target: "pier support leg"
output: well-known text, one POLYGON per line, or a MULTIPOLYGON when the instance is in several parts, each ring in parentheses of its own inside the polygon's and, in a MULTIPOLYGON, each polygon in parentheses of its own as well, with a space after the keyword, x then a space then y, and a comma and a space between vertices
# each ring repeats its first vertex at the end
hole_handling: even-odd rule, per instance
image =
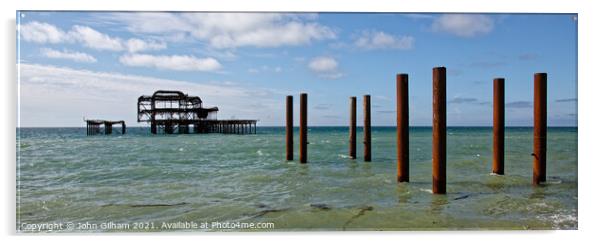
POLYGON ((112 134, 112 124, 108 123, 105 122, 104 124, 105 134, 108 135, 112 134))
POLYGON ((174 130, 173 129, 173 125, 170 123, 165 123, 164 128, 165 135, 166 134, 173 134, 174 130))
POLYGON ((350 98, 350 116, 349 137, 349 154, 350 158, 355 159, 356 159, 356 146, 357 148, 356 141, 356 100, 357 100, 355 96, 351 97, 350 98))
POLYGON ((397 167, 397 182, 409 182, 409 110, 408 87, 408 74, 397 74, 397 90, 397 167))
POLYGON ((432 142, 432 190, 434 194, 446 194, 446 67, 437 67, 433 69, 433 122, 432 131, 433 135, 432 142))
POLYGON ((300 158, 300 163, 307 163, 307 108, 307 94, 305 93, 301 93, 300 96, 300 118, 299 131, 300 155, 299 160, 300 158))
POLYGON ((364 104, 363 102, 364 108, 364 142, 363 140, 364 146, 364 161, 366 162, 370 162, 371 160, 371 114, 370 95, 364 95, 364 104))
POLYGON ((157 126, 155 122, 151 122, 151 133, 153 134, 157 134, 157 126))
POLYGON ((178 125, 178 133, 181 134, 188 134, 189 132, 188 128, 189 130, 188 124, 182 124, 178 125))
POLYGON ((293 160, 293 96, 290 96, 290 95, 286 97, 286 160, 293 160))
POLYGON ((505 90, 504 86, 505 80, 502 78, 496 78, 493 85, 494 89, 493 100, 493 161, 492 172, 499 175, 504 175, 504 147, 505 121, 505 110, 504 106, 505 102, 505 90))
POLYGON ((534 137, 533 168, 533 179, 532 181, 533 185, 538 185, 541 183, 546 181, 546 172, 547 130, 547 73, 536 73, 534 77, 534 137))

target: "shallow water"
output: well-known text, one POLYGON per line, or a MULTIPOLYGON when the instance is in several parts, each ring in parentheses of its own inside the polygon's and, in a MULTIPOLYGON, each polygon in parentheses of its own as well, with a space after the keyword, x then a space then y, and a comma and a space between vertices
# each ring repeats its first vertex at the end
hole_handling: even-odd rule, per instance
MULTIPOLYGON (((216 222, 273 223, 273 228, 259 231, 319 230, 520 229, 577 229, 577 128, 549 128, 548 133, 548 181, 543 187, 531 187, 532 163, 532 128, 506 128, 505 176, 491 175, 491 127, 448 127, 447 186, 448 195, 431 195, 431 129, 427 127, 412 127, 410 133, 410 183, 396 183, 395 127, 372 127, 372 162, 363 162, 362 128, 358 128, 358 160, 348 159, 348 127, 309 127, 308 165, 284 161, 284 127, 257 127, 257 135, 232 135, 212 134, 190 135, 149 135, 149 128, 129 128, 127 135, 85 136, 85 128, 22 128, 17 131, 18 166, 17 173, 17 230, 38 232, 49 229, 30 230, 31 224, 54 223, 151 223, 158 228, 164 223, 197 222, 216 222)), ((95 228, 54 229, 69 232, 104 231, 217 231, 232 230, 255 231, 259 229, 187 228, 124 229, 126 230, 95 228)), ((298 156, 298 134, 295 134, 295 161, 298 156)))

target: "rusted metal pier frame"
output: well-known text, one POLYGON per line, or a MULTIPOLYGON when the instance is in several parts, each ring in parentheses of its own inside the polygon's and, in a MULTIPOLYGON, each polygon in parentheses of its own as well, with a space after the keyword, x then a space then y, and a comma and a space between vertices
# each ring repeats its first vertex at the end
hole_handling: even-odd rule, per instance
POLYGON ((364 95, 364 129, 364 139, 363 144, 364 142, 364 161, 366 162, 370 162, 372 157, 371 150, 371 114, 370 95, 364 95))
POLYGON ((286 160, 293 160, 293 96, 290 95, 286 97, 286 160))
POLYGON ((503 175, 504 173, 504 145, 505 123, 505 87, 505 82, 504 78, 496 78, 493 82, 493 87, 494 89, 493 94, 493 154, 492 171, 494 174, 503 175))
POLYGON ((157 128, 163 128, 165 134, 171 134, 175 133, 184 134, 188 134, 192 133, 197 134, 218 133, 227 134, 256 134, 256 126, 257 120, 200 120, 202 121, 194 120, 172 120, 170 121, 155 121, 157 128), (190 126, 193 126, 192 131, 190 130, 190 126))
POLYGON ((202 120, 194 125, 198 128, 196 133, 211 133, 234 134, 256 134, 256 126, 257 120, 202 120))
POLYGON ((433 69, 433 122, 432 131, 433 135, 432 140, 432 190, 433 194, 446 194, 446 67, 437 67, 433 69))
POLYGON ((176 132, 182 134, 186 134, 191 133, 190 127, 193 126, 192 133, 213 133, 236 134, 255 134, 257 120, 217 120, 217 112, 220 110, 216 107, 203 107, 203 103, 199 96, 190 96, 180 91, 162 90, 158 90, 151 96, 147 96, 143 95, 138 98, 138 122, 150 122, 151 133, 156 134, 161 128, 165 134, 172 134, 176 132))
POLYGON ((305 93, 301 93, 300 96, 300 116, 299 133, 300 155, 299 160, 300 158, 300 163, 304 164, 307 163, 307 143, 308 145, 307 138, 307 94, 305 93))
POLYGON ((547 73, 536 73, 534 76, 534 126, 533 130, 534 140, 533 164, 533 174, 532 185, 538 185, 546 180, 546 162, 547 140, 547 73))
POLYGON ((408 74, 398 74, 396 82, 397 92, 397 133, 397 182, 409 182, 409 110, 408 87, 408 74))
POLYGON ((351 96, 353 97, 350 97, 350 115, 349 136, 349 157, 353 159, 356 159, 356 149, 357 145, 356 140, 356 126, 357 128, 356 113, 357 113, 356 104, 357 99, 355 96, 351 96))
POLYGON ((112 132, 112 128, 114 124, 120 124, 122 128, 121 130, 121 134, 125 134, 126 132, 126 126, 124 121, 123 120, 119 121, 97 120, 85 120, 86 123, 87 135, 93 135, 100 134, 100 126, 103 125, 104 127, 104 134, 108 135, 113 133, 112 132))

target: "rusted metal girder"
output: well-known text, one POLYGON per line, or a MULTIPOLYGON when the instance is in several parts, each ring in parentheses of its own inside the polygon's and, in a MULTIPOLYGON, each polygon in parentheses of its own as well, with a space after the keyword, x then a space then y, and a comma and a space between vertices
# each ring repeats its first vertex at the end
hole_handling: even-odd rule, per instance
POLYGON ((349 137, 349 154, 350 158, 355 159, 356 159, 356 100, 357 100, 355 96, 351 97, 350 98, 350 116, 349 137))
POLYGON ((288 95, 286 98, 286 160, 293 160, 293 96, 288 95))
POLYGON ((397 92, 397 167, 397 182, 409 182, 409 126, 408 81, 408 74, 398 74, 396 82, 397 92))
POLYGON ((300 151, 300 155, 299 159, 301 164, 307 163, 307 108, 307 94, 305 93, 301 93, 300 96, 300 120, 299 129, 300 137, 299 135, 300 151))
POLYGON ((434 194, 446 194, 446 67, 437 67, 433 69, 433 124, 432 131, 433 135, 432 142, 432 190, 434 194))
POLYGON ((493 159, 492 172, 499 175, 504 175, 504 145, 505 123, 505 82, 504 78, 496 78, 493 82, 493 89, 494 87, 493 96, 493 159))
POLYGON ((371 114, 370 95, 364 95, 364 129, 364 161, 366 162, 370 162, 372 157, 371 152, 371 114))
POLYGON ((536 73, 534 76, 534 126, 533 130, 534 134, 534 151, 532 155, 534 157, 533 162, 533 176, 532 185, 538 185, 546 180, 546 158, 547 144, 546 146, 547 138, 547 73, 536 73))

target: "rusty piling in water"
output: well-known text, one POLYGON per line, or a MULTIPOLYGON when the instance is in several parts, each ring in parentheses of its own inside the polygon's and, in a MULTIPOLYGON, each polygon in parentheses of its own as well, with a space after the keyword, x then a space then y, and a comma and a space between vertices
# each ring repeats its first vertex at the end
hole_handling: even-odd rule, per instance
POLYGON ((533 162, 533 176, 532 185, 538 185, 546 180, 546 172, 547 130, 547 73, 536 73, 534 76, 534 126, 533 130, 534 134, 534 151, 532 155, 534 157, 533 162))
POLYGON ((504 145, 505 123, 505 78, 495 78, 493 84, 494 89, 493 94, 493 153, 492 172, 499 175, 504 175, 504 145))
POLYGON ((364 129, 364 161, 366 162, 370 162, 371 160, 371 108, 370 95, 364 95, 364 129))
POLYGON ((300 153, 300 163, 307 163, 307 108, 307 94, 305 93, 301 93, 300 96, 300 118, 299 131, 300 137, 299 135, 300 153))
POLYGON ((350 116, 349 137, 349 154, 350 158, 355 159, 356 159, 356 126, 356 100, 357 100, 355 96, 351 97, 350 98, 350 116))
POLYGON ((432 131, 433 135, 432 140, 432 192, 435 194, 446 194, 446 67, 437 67, 433 69, 433 122, 432 131))
POLYGON ((293 96, 290 95, 286 97, 286 160, 293 160, 293 96))
POLYGON ((397 182, 409 182, 409 121, 408 76, 407 74, 398 74, 396 82, 397 92, 397 105, 396 103, 397 111, 397 182))

